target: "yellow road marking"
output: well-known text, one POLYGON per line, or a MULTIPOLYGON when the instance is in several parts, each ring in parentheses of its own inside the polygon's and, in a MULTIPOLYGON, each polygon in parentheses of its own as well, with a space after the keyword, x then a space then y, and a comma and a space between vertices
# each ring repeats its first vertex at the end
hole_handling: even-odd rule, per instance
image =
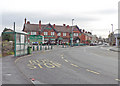
POLYGON ((44 68, 39 64, 37 65, 41 68, 44 68))
POLYGON ((60 57, 63 59, 64 59, 64 57, 60 57))
POLYGON ((115 79, 116 81, 120 81, 120 79, 115 79))
POLYGON ((74 64, 71 64, 73 66, 78 67, 80 67, 74 64))
POLYGON ((100 74, 100 73, 87 69, 86 70, 86 71, 96 74, 100 74))
POLYGON ((61 55, 62 57, 64 56, 62 55, 61 55))
POLYGON ((65 62, 68 62, 68 60, 64 59, 65 62))
POLYGON ((51 62, 53 61, 50 61, 51 63, 58 67, 62 66, 60 65, 62 64, 51 62))

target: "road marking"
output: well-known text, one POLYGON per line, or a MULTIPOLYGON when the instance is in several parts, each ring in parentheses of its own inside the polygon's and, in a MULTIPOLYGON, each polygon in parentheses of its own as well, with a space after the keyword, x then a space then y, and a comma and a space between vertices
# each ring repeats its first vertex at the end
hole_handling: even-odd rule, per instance
POLYGON ((63 59, 64 59, 64 57, 60 57, 63 59))
POLYGON ((53 68, 62 66, 60 65, 62 64, 51 62, 53 61, 49 61, 48 59, 44 59, 40 60, 29 60, 29 64, 26 65, 31 69, 34 69, 39 67, 40 69, 44 67, 49 68, 53 68), (45 66, 42 66, 43 65, 45 66))
POLYGON ((74 64, 70 64, 75 67, 80 67, 74 64))
POLYGON ((86 70, 86 71, 96 74, 100 74, 100 73, 87 69, 86 70))
POLYGON ((64 59, 65 62, 68 62, 68 60, 64 59))
POLYGON ((60 67, 61 65, 62 64, 52 62, 51 60, 50 62, 57 67, 60 67))
POLYGON ((64 56, 62 55, 61 55, 62 57, 64 56))
POLYGON ((120 81, 120 79, 115 79, 116 81, 120 81))

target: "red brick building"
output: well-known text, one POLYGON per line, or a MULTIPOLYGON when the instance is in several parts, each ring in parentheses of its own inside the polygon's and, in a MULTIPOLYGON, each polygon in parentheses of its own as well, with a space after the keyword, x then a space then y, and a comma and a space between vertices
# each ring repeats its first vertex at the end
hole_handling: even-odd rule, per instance
POLYGON ((84 31, 83 31, 80 29, 79 28, 76 24, 76 26, 71 26, 63 24, 64 25, 54 25, 56 24, 51 25, 50 23, 48 24, 41 24, 41 21, 39 21, 39 24, 30 24, 30 22, 25 19, 25 23, 23 29, 23 31, 27 32, 28 34, 29 32, 29 36, 32 35, 40 35, 44 36, 44 43, 55 43, 55 44, 59 43, 60 44, 65 43, 69 43, 71 42, 70 38, 71 40, 72 28, 73 30, 73 43, 85 43, 85 35, 84 31))

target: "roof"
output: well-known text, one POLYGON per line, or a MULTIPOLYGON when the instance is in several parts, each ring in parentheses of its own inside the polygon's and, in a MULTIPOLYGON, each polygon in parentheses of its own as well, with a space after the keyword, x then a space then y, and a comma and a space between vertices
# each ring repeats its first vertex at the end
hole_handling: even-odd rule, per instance
POLYGON ((39 24, 24 24, 23 32, 24 31, 29 31, 27 32, 32 31, 40 31, 39 26, 39 24))
POLYGON ((61 25, 55 25, 55 30, 58 32, 69 32, 70 33, 71 32, 71 28, 69 26, 67 29, 67 26, 61 26, 63 25, 59 26, 61 25))
MULTIPOLYGON (((49 23, 50 24, 41 24, 41 31, 45 31, 43 30, 50 25, 53 29, 54 30, 57 32, 67 32, 71 33, 72 31, 72 26, 67 27, 69 26, 57 25, 56 24, 54 29, 54 26, 49 23)), ((24 24, 23 31, 31 32, 35 32, 33 31, 37 32, 40 31, 39 24, 24 24)), ((81 29, 79 29, 79 28, 76 24, 74 27, 73 25, 73 28, 77 28, 81 33, 81 29)))

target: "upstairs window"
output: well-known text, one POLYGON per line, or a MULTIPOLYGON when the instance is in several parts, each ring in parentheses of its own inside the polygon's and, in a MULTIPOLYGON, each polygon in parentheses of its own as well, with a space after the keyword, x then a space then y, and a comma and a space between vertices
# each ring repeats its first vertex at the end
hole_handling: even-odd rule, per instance
POLYGON ((61 36, 61 33, 56 34, 59 36, 61 36))
POLYGON ((66 36, 66 33, 63 33, 63 36, 66 36))
POLYGON ((48 35, 48 32, 44 32, 44 35, 48 35))
POLYGON ((51 32, 51 35, 55 35, 54 32, 51 32))
POLYGON ((36 32, 31 32, 31 35, 36 35, 36 32))
POLYGON ((74 33, 74 36, 78 36, 78 33, 74 33))

